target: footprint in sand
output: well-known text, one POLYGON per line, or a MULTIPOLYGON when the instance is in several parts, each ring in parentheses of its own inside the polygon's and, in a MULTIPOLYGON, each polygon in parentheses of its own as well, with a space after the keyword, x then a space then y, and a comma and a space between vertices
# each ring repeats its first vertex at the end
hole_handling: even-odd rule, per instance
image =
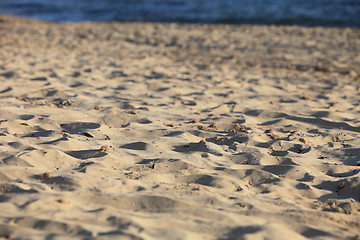
POLYGON ((146 150, 148 145, 147 143, 143 142, 132 142, 134 143, 125 144, 120 146, 120 148, 123 148, 133 150, 146 150))
POLYGON ((75 158, 84 160, 87 159, 94 158, 98 158, 106 156, 107 154, 106 152, 99 150, 79 150, 77 151, 70 151, 64 152, 67 154, 75 158))
POLYGON ((208 153, 212 154, 216 156, 222 156, 223 154, 219 152, 220 151, 214 149, 216 145, 214 146, 210 145, 213 143, 208 143, 204 141, 201 141, 197 143, 191 143, 183 145, 174 146, 174 147, 173 151, 180 152, 188 153, 193 152, 199 152, 208 153))
POLYGON ((85 131, 91 129, 96 129, 100 127, 101 125, 97 123, 85 122, 74 122, 76 123, 60 124, 60 127, 67 131, 68 133, 73 134, 81 134, 85 131))

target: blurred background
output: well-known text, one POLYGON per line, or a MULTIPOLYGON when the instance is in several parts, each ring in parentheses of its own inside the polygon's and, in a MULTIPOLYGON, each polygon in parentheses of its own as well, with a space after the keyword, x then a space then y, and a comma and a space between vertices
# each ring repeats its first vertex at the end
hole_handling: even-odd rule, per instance
POLYGON ((240 24, 265 24, 288 25, 352 27, 360 27, 360 0, 0 0, 0 14, 5 14, 37 19, 44 20, 67 22, 86 21, 99 21, 146 22, 187 23, 217 23, 240 24))

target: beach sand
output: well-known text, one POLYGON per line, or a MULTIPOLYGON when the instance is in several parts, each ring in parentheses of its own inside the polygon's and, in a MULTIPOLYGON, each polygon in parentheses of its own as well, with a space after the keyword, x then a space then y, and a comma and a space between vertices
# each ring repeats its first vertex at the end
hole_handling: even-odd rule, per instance
POLYGON ((360 29, 310 28, 291 26, 250 26, 119 23, 82 23, 64 24, 34 21, 2 16, 0 23, 0 238, 11 239, 316 239, 360 239, 360 29))

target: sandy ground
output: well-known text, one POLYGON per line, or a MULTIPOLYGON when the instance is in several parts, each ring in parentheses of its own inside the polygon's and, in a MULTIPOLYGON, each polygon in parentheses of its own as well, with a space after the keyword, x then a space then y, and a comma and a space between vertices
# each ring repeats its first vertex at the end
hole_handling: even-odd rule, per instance
POLYGON ((61 24, 38 22, 0 17, 0 237, 14 239, 321 239, 360 239, 360 30, 269 26, 234 26, 95 23, 61 24))

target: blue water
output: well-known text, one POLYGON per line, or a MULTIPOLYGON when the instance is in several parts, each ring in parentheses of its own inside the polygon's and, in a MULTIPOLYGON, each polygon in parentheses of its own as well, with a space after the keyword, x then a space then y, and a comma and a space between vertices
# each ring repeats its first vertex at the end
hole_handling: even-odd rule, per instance
POLYGON ((289 25, 322 26, 353 27, 360 27, 360 0, 0 0, 0 14, 7 14, 43 20, 66 22, 87 21, 106 21, 138 22, 215 23, 246 24, 266 24, 289 25))

